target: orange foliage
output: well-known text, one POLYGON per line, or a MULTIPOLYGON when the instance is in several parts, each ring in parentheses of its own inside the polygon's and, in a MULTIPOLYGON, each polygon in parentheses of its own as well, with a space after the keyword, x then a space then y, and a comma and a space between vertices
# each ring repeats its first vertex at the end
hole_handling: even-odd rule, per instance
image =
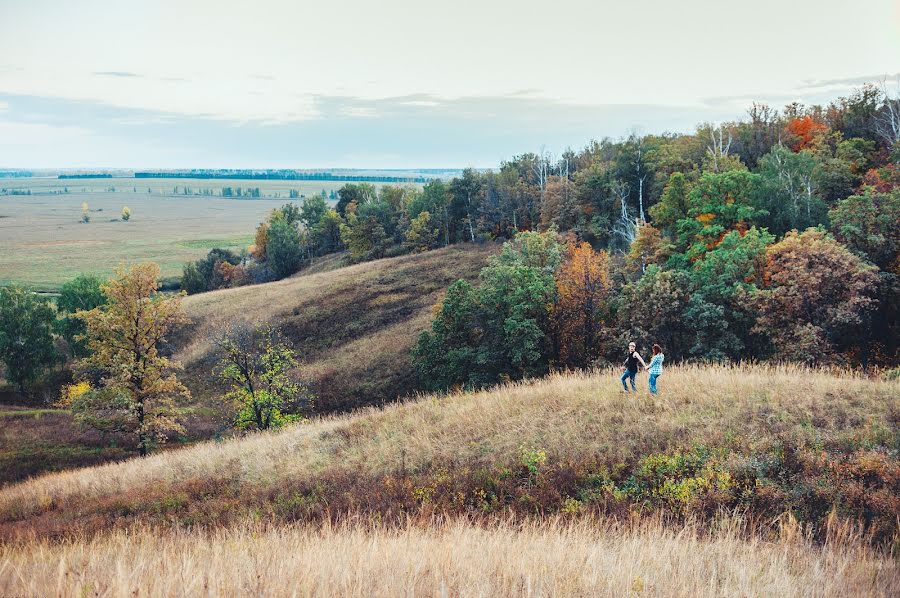
POLYGON ((605 251, 595 252, 587 242, 578 245, 570 244, 566 261, 560 269, 556 279, 558 298, 552 312, 561 365, 584 368, 590 364, 596 351, 601 327, 601 318, 609 291, 609 260, 605 251))
POLYGON ((893 164, 889 164, 879 169, 870 169, 865 175, 863 179, 862 187, 870 187, 879 193, 889 193, 896 189, 900 189, 900 168, 893 164))
POLYGON ((827 125, 814 120, 812 116, 806 116, 793 119, 787 125, 787 132, 794 138, 791 144, 791 150, 798 151, 811 147, 817 139, 823 136, 828 130, 827 125))

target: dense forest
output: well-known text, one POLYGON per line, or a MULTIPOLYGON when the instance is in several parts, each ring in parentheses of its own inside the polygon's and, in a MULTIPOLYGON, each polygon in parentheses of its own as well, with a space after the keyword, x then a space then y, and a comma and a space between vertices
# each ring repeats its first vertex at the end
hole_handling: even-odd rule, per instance
POLYGON ((694 134, 631 135, 623 139, 594 141, 579 151, 525 153, 503 163, 497 171, 468 170, 449 181, 433 180, 421 188, 346 184, 333 208, 321 197, 306 198, 302 205, 287 204, 258 227, 255 244, 244 258, 219 250, 185 270, 185 289, 194 292, 288 276, 316 256, 346 250, 350 261, 362 261, 460 243, 512 240, 474 287, 462 282, 452 286, 430 333, 423 335, 416 353, 427 385, 480 384, 541 373, 557 367, 579 367, 616 360, 629 339, 662 344, 669 360, 781 360, 817 364, 897 366, 900 331, 900 260, 900 98, 870 84, 826 106, 791 104, 780 110, 754 103, 742 121, 699 125, 694 134))

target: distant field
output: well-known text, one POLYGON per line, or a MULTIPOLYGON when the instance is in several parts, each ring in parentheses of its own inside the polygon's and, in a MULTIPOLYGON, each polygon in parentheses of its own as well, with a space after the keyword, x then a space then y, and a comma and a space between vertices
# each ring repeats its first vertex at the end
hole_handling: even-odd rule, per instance
POLYGON ((203 189, 209 189, 215 194, 220 194, 223 187, 239 188, 259 188, 261 194, 270 198, 288 198, 292 189, 302 195, 313 195, 324 190, 329 194, 344 185, 344 181, 239 180, 207 179, 122 178, 61 179, 54 177, 33 177, 29 178, 0 178, 0 189, 25 191, 29 190, 33 193, 60 193, 67 189, 72 193, 108 192, 112 188, 117 193, 132 195, 183 195, 185 187, 199 195, 203 189))
POLYGON ((291 189, 307 195, 338 188, 344 183, 332 181, 290 181, 159 179, 79 179, 34 178, 30 179, 0 179, 0 189, 30 190, 33 195, 0 195, 0 285, 23 284, 39 290, 52 291, 79 273, 88 272, 109 275, 120 262, 155 261, 161 266, 163 277, 180 275, 184 263, 201 257, 214 247, 240 248, 252 244, 255 226, 273 209, 286 202, 291 189), (260 188, 262 196, 280 196, 276 199, 242 199, 172 194, 176 186, 183 190, 185 186, 197 193, 206 188, 220 194, 222 187, 260 188), (80 223, 82 201, 90 206, 90 223, 80 223), (120 215, 122 206, 128 206, 133 213, 130 222, 121 222, 120 215))

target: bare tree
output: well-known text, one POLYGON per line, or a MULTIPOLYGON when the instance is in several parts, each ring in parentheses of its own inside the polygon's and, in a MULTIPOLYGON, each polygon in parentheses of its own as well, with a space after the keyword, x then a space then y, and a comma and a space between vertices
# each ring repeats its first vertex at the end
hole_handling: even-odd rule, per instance
POLYGON ((613 196, 614 200, 618 200, 620 205, 620 217, 613 229, 613 234, 622 240, 624 247, 627 248, 633 243, 636 237, 638 224, 638 220, 630 215, 627 204, 630 191, 628 184, 623 181, 616 179, 610 184, 610 190, 613 196))
POLYGON ((895 83, 894 93, 889 93, 886 79, 882 79, 882 91, 884 98, 884 104, 876 114, 875 119, 875 128, 876 132, 891 148, 900 141, 900 77, 898 77, 895 83))
POLYGON ((707 154, 710 158, 715 172, 719 172, 723 164, 724 160, 728 157, 732 141, 731 131, 729 130, 727 134, 727 142, 725 139, 725 134, 724 127, 720 124, 719 126, 710 128, 709 132, 710 136, 710 143, 707 147, 707 154))

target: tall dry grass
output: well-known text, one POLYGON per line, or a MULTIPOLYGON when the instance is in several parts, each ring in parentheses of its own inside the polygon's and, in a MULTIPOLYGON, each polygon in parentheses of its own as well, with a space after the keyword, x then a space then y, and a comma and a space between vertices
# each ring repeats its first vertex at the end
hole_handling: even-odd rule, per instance
POLYGON ((371 409, 344 416, 323 418, 281 431, 222 442, 212 442, 124 462, 45 476, 0 489, 0 520, 26 521, 36 515, 78 508, 77 517, 89 513, 92 501, 129 492, 164 491, 183 482, 225 477, 245 490, 272 488, 283 482, 314 482, 326 474, 379 475, 397 471, 401 466, 413 470, 438 462, 452 462, 477 467, 515 463, 522 446, 545 450, 550 457, 573 459, 603 458, 609 462, 627 461, 654 451, 668 451, 696 443, 737 445, 749 451, 770 447, 780 436, 839 442, 842 438, 857 441, 895 424, 900 414, 900 382, 866 379, 852 373, 824 372, 789 366, 688 366, 668 368, 660 380, 661 396, 622 394, 614 371, 551 376, 534 382, 512 384, 481 392, 427 397, 379 410, 371 409))
POLYGON ((712 536, 691 525, 676 530, 652 520, 632 525, 586 521, 568 522, 560 520, 482 527, 457 519, 428 526, 409 525, 390 528, 357 522, 334 526, 294 526, 264 529, 250 524, 211 532, 121 530, 87 540, 55 544, 41 541, 0 547, 0 596, 527 596, 614 596, 637 595, 680 596, 896 596, 900 591, 900 565, 853 540, 816 546, 788 532, 775 543, 741 537, 739 523, 723 526, 712 536))

